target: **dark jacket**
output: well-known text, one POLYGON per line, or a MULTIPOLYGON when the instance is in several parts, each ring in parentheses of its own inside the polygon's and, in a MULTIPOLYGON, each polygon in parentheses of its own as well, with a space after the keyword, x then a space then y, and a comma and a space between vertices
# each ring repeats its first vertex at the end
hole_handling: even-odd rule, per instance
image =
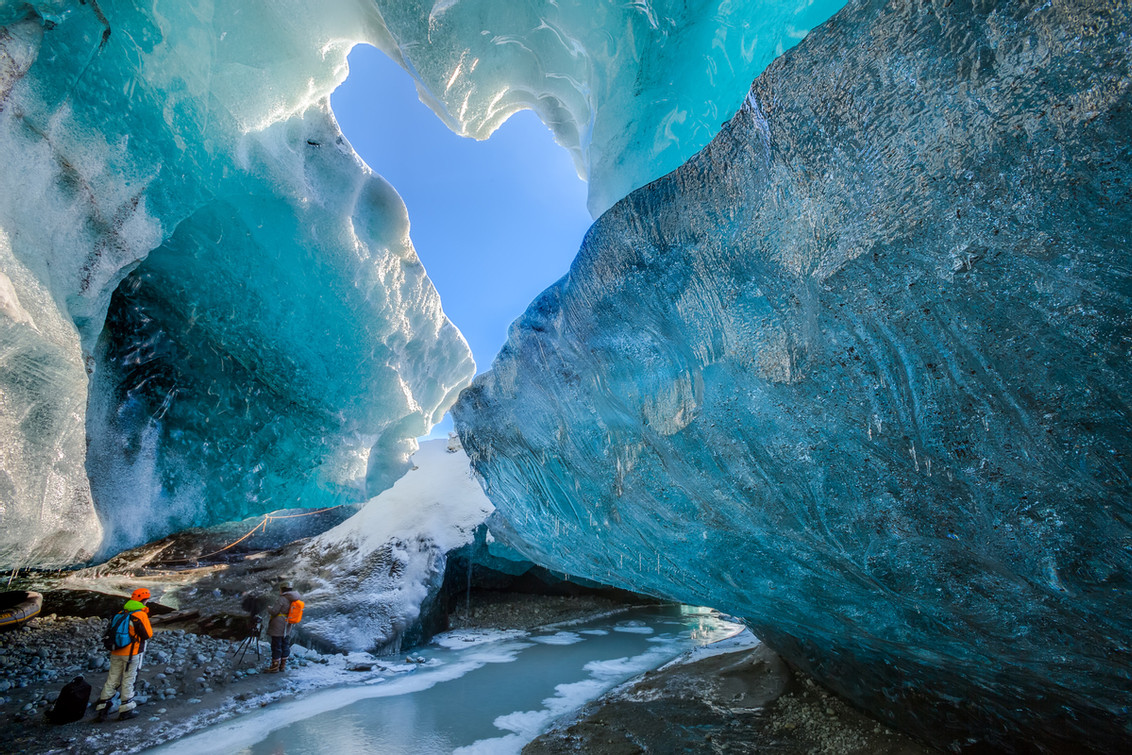
POLYGON ((301 595, 297 591, 292 590, 281 594, 268 610, 269 621, 267 629, 268 636, 282 637, 288 633, 289 626, 287 616, 292 602, 301 599, 301 595))

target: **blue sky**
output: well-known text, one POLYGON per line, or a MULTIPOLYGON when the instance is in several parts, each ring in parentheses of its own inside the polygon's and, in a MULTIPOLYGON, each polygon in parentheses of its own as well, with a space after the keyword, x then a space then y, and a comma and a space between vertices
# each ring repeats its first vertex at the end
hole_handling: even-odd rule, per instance
POLYGON ((541 291, 566 273, 591 222, 586 206, 586 184, 578 178, 568 153, 554 142, 550 131, 529 111, 512 116, 488 141, 479 142, 455 135, 420 101, 410 76, 377 49, 359 44, 349 55, 350 76, 331 96, 332 109, 346 137, 368 165, 396 188, 408 207, 412 243, 440 295, 445 312, 467 338, 480 372, 486 371, 506 338, 507 328, 541 291))

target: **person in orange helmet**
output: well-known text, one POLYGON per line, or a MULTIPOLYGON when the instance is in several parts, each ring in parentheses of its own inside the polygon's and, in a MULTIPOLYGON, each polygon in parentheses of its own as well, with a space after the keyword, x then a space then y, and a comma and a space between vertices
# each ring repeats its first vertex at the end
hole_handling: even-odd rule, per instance
POLYGON ((119 720, 127 720, 138 715, 134 698, 134 686, 147 641, 153 636, 147 603, 151 596, 147 588, 137 588, 120 612, 111 618, 103 643, 110 652, 110 671, 106 682, 95 705, 98 721, 106 721, 110 712, 110 702, 116 691, 120 693, 119 720))

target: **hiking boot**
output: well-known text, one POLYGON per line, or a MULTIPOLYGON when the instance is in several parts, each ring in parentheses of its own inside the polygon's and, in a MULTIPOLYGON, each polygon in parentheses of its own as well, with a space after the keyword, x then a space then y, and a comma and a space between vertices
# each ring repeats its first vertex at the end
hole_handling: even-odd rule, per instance
POLYGON ((286 669, 287 659, 282 659, 279 663, 278 672, 283 673, 286 669))
POLYGON ((109 718, 110 712, 110 707, 108 702, 101 708, 96 708, 97 712, 96 719, 94 719, 98 722, 105 722, 109 718))
POLYGON ((277 660, 273 660, 270 666, 266 669, 266 673, 275 673, 281 670, 281 663, 277 660))
POLYGON ((117 719, 118 721, 122 721, 129 720, 138 716, 139 714, 136 708, 120 713, 117 719))

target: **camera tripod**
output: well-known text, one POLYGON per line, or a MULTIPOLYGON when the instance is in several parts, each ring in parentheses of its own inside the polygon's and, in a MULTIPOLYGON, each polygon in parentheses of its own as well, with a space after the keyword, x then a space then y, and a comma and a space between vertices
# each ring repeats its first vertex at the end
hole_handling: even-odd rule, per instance
POLYGON ((262 618, 258 616, 253 617, 249 617, 247 634, 234 649, 230 651, 230 655, 234 656, 234 660, 237 665, 243 662, 245 656, 250 648, 254 648, 257 664, 259 663, 260 659, 259 639, 262 631, 262 618))

